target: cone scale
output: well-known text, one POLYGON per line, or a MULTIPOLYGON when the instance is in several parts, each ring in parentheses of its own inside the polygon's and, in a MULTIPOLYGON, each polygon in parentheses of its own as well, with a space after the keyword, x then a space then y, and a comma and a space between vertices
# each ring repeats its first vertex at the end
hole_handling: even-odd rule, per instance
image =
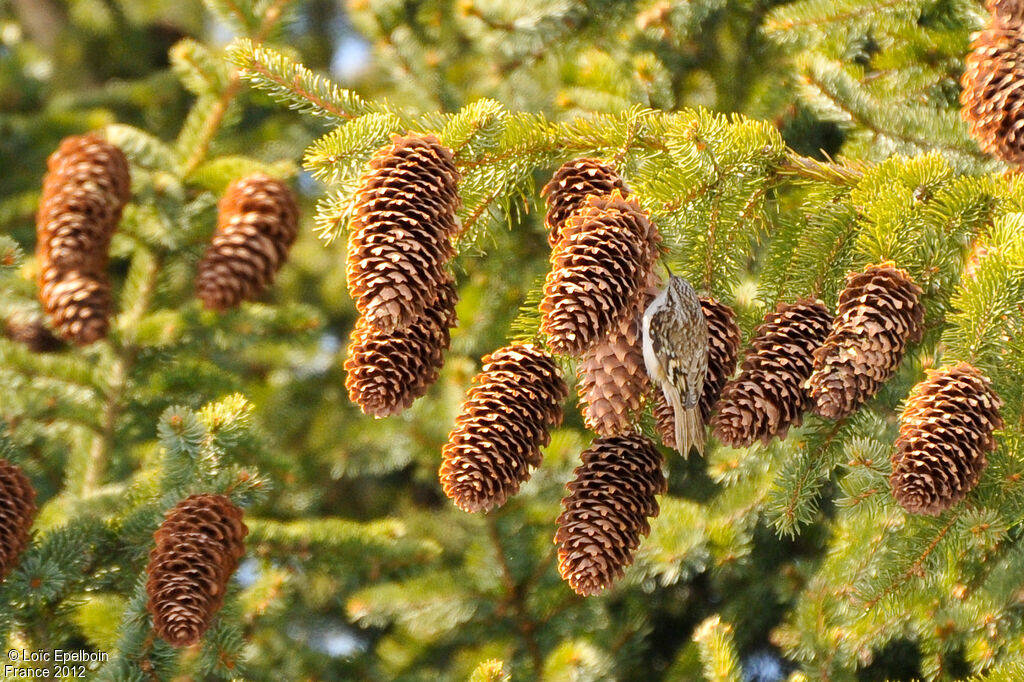
POLYGON ((589 196, 606 197, 616 190, 624 197, 629 196, 629 190, 612 165, 597 159, 589 158, 583 158, 564 163, 555 173, 541 191, 541 195, 545 197, 547 209, 545 219, 549 244, 554 247, 560 240, 562 227, 571 215, 584 206, 589 196))

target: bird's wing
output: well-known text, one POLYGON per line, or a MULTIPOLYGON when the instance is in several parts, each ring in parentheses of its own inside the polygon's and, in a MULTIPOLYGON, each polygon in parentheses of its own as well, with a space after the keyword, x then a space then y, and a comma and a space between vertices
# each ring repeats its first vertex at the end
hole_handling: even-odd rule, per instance
POLYGON ((660 325, 666 333, 652 338, 652 349, 665 373, 667 380, 678 390, 683 407, 689 409, 695 405, 701 394, 707 362, 706 340, 702 343, 700 334, 707 335, 706 324, 703 317, 689 316, 677 317, 673 320, 673 313, 668 310, 658 310, 652 317, 650 326, 660 325))

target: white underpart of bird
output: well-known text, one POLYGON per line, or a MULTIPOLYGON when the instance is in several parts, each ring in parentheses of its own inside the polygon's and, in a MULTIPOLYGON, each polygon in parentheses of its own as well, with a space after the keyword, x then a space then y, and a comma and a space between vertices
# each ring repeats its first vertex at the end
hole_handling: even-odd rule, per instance
POLYGON ((699 405, 708 365, 708 328, 698 297, 691 284, 681 277, 670 276, 668 284, 648 306, 642 318, 643 352, 647 372, 652 381, 661 388, 673 411, 676 448, 685 457, 693 447, 702 454, 705 442, 705 428, 699 405))

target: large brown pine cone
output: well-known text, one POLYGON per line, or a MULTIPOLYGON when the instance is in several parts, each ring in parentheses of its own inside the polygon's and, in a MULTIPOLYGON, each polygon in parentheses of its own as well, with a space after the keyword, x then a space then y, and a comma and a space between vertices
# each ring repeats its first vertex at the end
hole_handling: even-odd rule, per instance
POLYGON ((452 239, 459 231, 456 211, 460 204, 457 184, 461 177, 454 164, 452 152, 431 135, 410 134, 404 137, 395 136, 391 145, 379 151, 370 162, 370 170, 362 177, 354 199, 354 213, 350 226, 347 257, 347 282, 357 309, 369 324, 383 331, 392 331, 410 324, 437 298, 438 288, 448 281, 446 265, 453 255, 452 239))
MULTIPOLYGON (((711 297, 702 296, 699 301, 708 326, 709 338, 708 365, 701 397, 699 402, 702 419, 707 424, 722 392, 724 386, 734 373, 742 339, 741 333, 733 309, 711 297)), ((676 448, 674 433, 674 414, 662 391, 656 388, 652 389, 654 396, 654 414, 658 432, 664 445, 670 448, 676 448)))
POLYGON ((529 344, 507 346, 483 358, 483 370, 476 376, 442 452, 443 458, 439 476, 444 492, 461 509, 468 512, 488 511, 503 504, 531 476, 532 468, 540 465, 542 457, 540 449, 550 441, 548 429, 562 422, 561 402, 569 392, 553 359, 541 350, 529 344))
POLYGON ((910 513, 936 515, 960 502, 975 485, 987 463, 986 455, 997 447, 992 431, 1003 428, 1003 421, 999 413, 1003 401, 990 389, 990 380, 969 364, 962 362, 954 366, 928 371, 926 379, 914 386, 900 419, 900 434, 895 445, 890 482, 895 499, 910 513))
POLYGON ((29 480, 19 468, 4 459, 0 459, 0 580, 4 579, 16 566, 21 555, 28 546, 30 533, 37 509, 35 503, 36 493, 29 480))
POLYGON ((562 501, 564 512, 558 517, 555 542, 560 544, 558 551, 560 574, 578 594, 586 596, 598 594, 623 576, 625 568, 632 564, 634 551, 650 530, 648 519, 658 515, 659 507, 656 496, 667 491, 667 481, 662 470, 662 457, 653 443, 641 434, 597 438, 581 456, 582 464, 575 469, 573 479, 567 486, 569 493, 562 501))
POLYGON ((1024 99, 1017 86, 1024 78, 1024 18, 1020 0, 989 2, 993 15, 988 27, 975 36, 962 74, 961 116, 969 124, 970 132, 983 151, 1013 164, 1024 164, 1024 99))
POLYGON ((850 415, 876 394, 883 384, 896 372, 908 343, 920 341, 923 333, 924 312, 919 300, 921 290, 904 271, 887 262, 848 274, 844 291, 840 294, 837 312, 832 329, 824 344, 814 354, 814 370, 807 382, 816 413, 825 418, 837 419, 850 415))
POLYGON ((67 137, 48 159, 48 170, 36 219, 40 299, 54 326, 61 336, 80 345, 86 345, 104 337, 108 331, 111 302, 106 274, 110 241, 120 219, 122 210, 130 197, 130 179, 127 159, 119 148, 92 134, 67 137))
POLYGON ((457 322, 455 307, 458 298, 453 281, 438 288, 439 296, 423 313, 407 327, 390 332, 384 332, 367 323, 364 317, 359 318, 353 331, 345 365, 347 390, 351 401, 357 404, 364 413, 377 417, 391 416, 404 411, 418 398, 422 396, 437 379, 444 360, 444 353, 450 346, 450 330, 457 322))
POLYGON ((205 308, 222 311, 235 307, 243 301, 255 301, 272 283, 277 273, 287 259, 288 253, 298 234, 298 207, 293 193, 286 184, 263 173, 255 173, 235 180, 227 188, 219 203, 217 228, 198 268, 195 289, 205 308))
POLYGON ((560 237, 551 254, 551 269, 548 274, 540 307, 542 314, 541 330, 548 336, 548 344, 555 353, 579 356, 606 335, 626 316, 630 315, 645 287, 658 255, 660 235, 639 204, 616 191, 605 197, 590 196, 582 207, 565 222, 560 237))
POLYGON ((229 580, 244 552, 244 539, 249 531, 242 520, 243 512, 222 494, 197 494, 187 498, 168 511, 164 521, 154 534, 155 546, 151 552, 147 572, 147 608, 153 617, 153 627, 157 635, 175 647, 189 646, 199 641, 222 605, 229 580))
POLYGON ((633 313, 625 317, 601 340, 586 351, 577 368, 578 381, 577 389, 585 425, 599 435, 608 436, 619 435, 635 430, 635 423, 644 406, 650 387, 643 354, 641 320, 643 312, 660 290, 658 278, 652 274, 647 288, 639 299, 633 313))
POLYGON ((562 226, 571 214, 583 206, 589 196, 607 196, 617 189, 622 196, 629 196, 629 190, 612 165, 597 159, 589 158, 583 158, 567 162, 560 167, 541 191, 541 195, 546 197, 547 212, 545 219, 545 225, 549 232, 548 241, 554 247, 560 240, 562 226))
POLYGON ((785 438, 789 428, 802 422, 803 413, 812 403, 804 386, 813 369, 813 352, 822 345, 831 328, 832 316, 822 302, 807 299, 793 304, 779 303, 774 312, 766 314, 763 323, 758 327, 741 367, 741 373, 725 386, 712 423, 716 437, 722 442, 735 447, 747 446, 758 440, 766 445, 775 436, 785 438))

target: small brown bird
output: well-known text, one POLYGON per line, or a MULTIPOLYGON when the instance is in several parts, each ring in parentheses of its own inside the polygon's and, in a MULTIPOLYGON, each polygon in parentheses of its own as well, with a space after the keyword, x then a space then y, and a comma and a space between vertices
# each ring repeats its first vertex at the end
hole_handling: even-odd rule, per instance
POLYGON ((693 447, 702 454, 705 440, 705 430, 698 403, 701 396, 708 364, 708 327, 697 295, 690 283, 681 277, 670 275, 668 286, 650 303, 643 316, 643 351, 647 372, 653 382, 661 388, 674 413, 676 449, 685 456, 693 447))

